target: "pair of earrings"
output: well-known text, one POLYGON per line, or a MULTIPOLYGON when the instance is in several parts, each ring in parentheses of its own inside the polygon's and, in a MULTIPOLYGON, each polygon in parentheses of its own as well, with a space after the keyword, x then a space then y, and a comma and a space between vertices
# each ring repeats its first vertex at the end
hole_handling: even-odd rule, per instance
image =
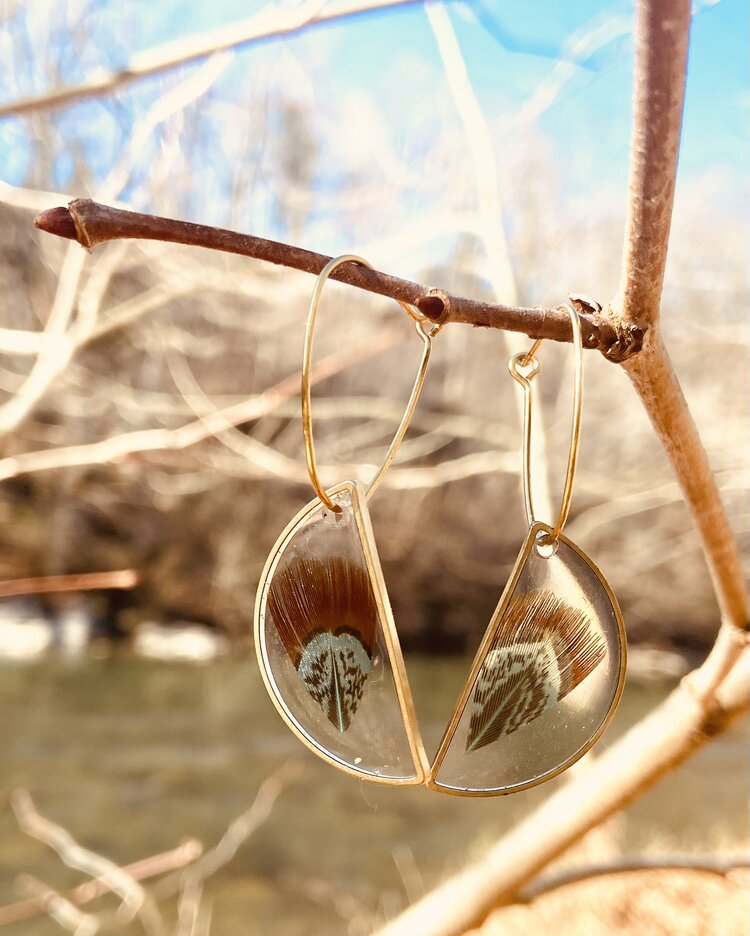
POLYGON ((332 270, 346 262, 371 266, 360 257, 345 255, 329 262, 318 277, 309 310, 303 356, 302 415, 308 471, 317 496, 287 526, 271 552, 261 578, 255 607, 255 640, 260 669, 271 698, 292 731, 320 757, 351 774, 382 783, 426 786, 441 792, 464 795, 497 795, 522 790, 554 777, 581 757, 603 732, 619 701, 625 675, 625 631, 616 598, 592 561, 562 533, 569 509, 578 450, 582 396, 582 342, 578 314, 568 305, 575 341, 575 386, 571 446, 560 513, 553 527, 535 518, 531 477, 531 436, 533 381, 541 369, 536 355, 540 342, 510 360, 509 370, 524 392, 523 488, 529 532, 488 627, 434 759, 429 762, 421 738, 369 516, 367 504, 397 452, 407 430, 423 384, 434 337, 440 329, 405 303, 399 303, 413 320, 424 350, 406 410, 381 467, 367 488, 348 480, 325 491, 318 476, 312 433, 310 383, 313 336, 322 290, 332 270))

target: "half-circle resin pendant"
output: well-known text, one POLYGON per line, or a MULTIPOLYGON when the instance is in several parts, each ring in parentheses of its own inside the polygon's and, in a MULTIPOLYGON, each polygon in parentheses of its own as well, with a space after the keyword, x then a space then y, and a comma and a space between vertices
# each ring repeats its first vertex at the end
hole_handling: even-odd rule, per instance
POLYGON ((428 766, 417 727, 412 700, 372 531, 364 488, 355 482, 344 482, 326 492, 338 513, 316 498, 292 520, 272 551, 263 574, 255 611, 255 638, 262 676, 273 702, 291 729, 318 755, 347 771, 381 783, 423 784, 428 766))
POLYGON ((552 545, 542 545, 554 532, 545 523, 534 522, 476 656, 468 678, 434 760, 429 785, 438 791, 466 795, 493 795, 520 791, 554 777, 580 758, 599 738, 617 706, 624 682, 626 653, 624 626, 617 601, 598 569, 579 548, 560 534, 552 545))
POLYGON ((274 704, 293 732, 321 758, 348 772, 383 784, 420 784, 426 782, 429 773, 371 525, 367 503, 395 457, 409 425, 421 391, 431 353, 431 340, 441 329, 405 302, 398 302, 413 321, 423 349, 410 397, 384 460, 366 489, 350 480, 325 491, 318 473, 314 449, 311 409, 312 352, 314 328, 323 287, 331 273, 343 263, 371 266, 361 258, 348 254, 328 262, 318 276, 309 307, 304 347, 301 391, 303 431, 308 471, 317 497, 291 521, 272 550, 261 578, 255 606, 255 646, 263 680, 274 704))
POLYGON ((526 540, 472 665, 471 671, 434 759, 428 783, 434 790, 463 795, 495 795, 521 791, 552 778, 573 764, 596 742, 614 713, 623 689, 626 660, 626 641, 622 617, 615 596, 594 563, 562 533, 569 512, 579 445, 583 379, 583 343, 579 318, 571 303, 563 307, 570 317, 575 356, 575 373, 570 450, 560 510, 554 528, 536 519, 533 504, 531 469, 532 383, 541 369, 535 354, 542 340, 537 340, 529 352, 514 355, 509 362, 510 373, 523 390, 524 407, 522 472, 525 510, 529 527, 526 540))

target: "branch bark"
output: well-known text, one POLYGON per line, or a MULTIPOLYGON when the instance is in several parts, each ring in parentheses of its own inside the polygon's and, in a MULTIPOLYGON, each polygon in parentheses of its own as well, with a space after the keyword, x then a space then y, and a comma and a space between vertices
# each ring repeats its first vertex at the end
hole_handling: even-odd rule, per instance
MULTIPOLYGON (((641 4, 638 26, 639 63, 635 86, 635 115, 631 150, 630 197, 620 288, 608 311, 614 321, 642 328, 646 336, 642 353, 623 365, 641 399, 670 460, 702 541, 724 624, 742 629, 748 628, 748 598, 739 555, 701 439, 659 333, 660 303, 666 263, 677 166, 689 36, 690 8, 689 0, 650 0, 641 4)), ((701 692, 711 692, 741 650, 741 642, 721 644, 723 661, 700 686, 701 692)))
POLYGON ((26 578, 0 581, 0 598, 4 598, 21 595, 87 591, 98 589, 119 589, 128 590, 137 586, 139 577, 137 571, 130 569, 107 572, 85 573, 26 578))
MULTIPOLYGON (((294 246, 214 227, 132 212, 102 205, 88 199, 79 199, 71 202, 67 208, 59 207, 42 212, 35 220, 36 227, 49 233, 76 241, 89 250, 103 243, 125 238, 154 240, 202 247, 254 258, 317 275, 331 258, 294 246)), ((331 278, 368 291, 412 304, 438 324, 454 322, 521 332, 533 339, 540 338, 568 342, 573 340, 568 314, 557 309, 530 308, 490 303, 456 296, 355 264, 348 264, 335 269, 331 278)), ((584 344, 588 348, 600 350, 612 361, 622 361, 637 353, 642 345, 643 331, 637 326, 615 326, 593 305, 580 297, 572 297, 580 314, 584 344)))

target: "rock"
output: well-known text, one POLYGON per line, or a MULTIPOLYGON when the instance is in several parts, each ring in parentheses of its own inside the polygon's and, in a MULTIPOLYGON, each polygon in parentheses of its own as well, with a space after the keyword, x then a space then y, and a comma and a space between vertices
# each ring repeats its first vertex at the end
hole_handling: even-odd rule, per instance
POLYGON ((153 622, 144 622, 135 628, 133 643, 136 654, 147 658, 165 660, 178 660, 198 662, 206 662, 226 653, 228 649, 228 642, 222 635, 202 626, 183 622, 171 625, 166 625, 153 622))

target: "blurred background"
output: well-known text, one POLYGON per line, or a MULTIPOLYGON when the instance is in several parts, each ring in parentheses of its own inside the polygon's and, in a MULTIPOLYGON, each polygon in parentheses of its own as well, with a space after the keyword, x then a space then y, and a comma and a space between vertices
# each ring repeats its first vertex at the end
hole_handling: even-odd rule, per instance
MULTIPOLYGON (((365 933, 484 848, 545 795, 545 789, 482 802, 362 786, 316 761, 286 731, 260 686, 250 637, 255 588, 268 551, 289 519, 310 499, 296 393, 260 396, 300 369, 304 319, 313 279, 305 274, 192 248, 123 241, 92 252, 33 230, 34 213, 82 196, 158 214, 228 227, 330 254, 358 252, 381 270, 464 295, 530 305, 556 304, 577 291, 606 302, 616 291, 626 208, 634 13, 631 3, 394 3, 322 24, 336 4, 31 2, 5 2, 0 9, 0 581, 11 596, 0 600, 0 905, 34 892, 17 874, 28 870, 63 890, 80 880, 17 828, 11 791, 28 787, 41 811, 121 866, 165 852, 190 836, 209 848, 250 804, 263 779, 292 757, 303 765, 265 824, 195 892, 182 887, 180 933, 365 933), (8 116, 5 105, 190 52, 189 48, 296 26, 304 27, 116 86, 106 94, 8 116), (118 587, 44 593, 17 580, 129 569, 118 587), (237 421, 237 405, 261 402, 265 414, 237 421), (220 432, 203 431, 203 419, 226 413, 220 432), (203 929, 186 929, 191 899, 203 929)), ((375 533, 428 747, 435 744, 523 539, 519 402, 505 362, 527 339, 453 324, 440 334, 412 429, 371 507, 375 533)), ((695 6, 683 140, 664 304, 664 334, 741 545, 748 546, 747 104, 747 7, 738 0, 695 6)), ((594 352, 587 354, 582 448, 567 535, 594 558, 620 599, 632 648, 626 697, 603 746, 649 710, 712 644, 719 616, 700 545, 659 444, 625 375, 594 352)), ((371 475, 398 424, 421 351, 411 326, 395 304, 332 283, 325 292, 315 357, 345 351, 335 374, 313 389, 318 454, 326 482, 371 475)), ((734 850, 747 841, 747 726, 739 725, 582 845, 578 858, 654 850, 734 850)), ((549 344, 540 351, 544 434, 535 460, 539 484, 556 504, 568 455, 571 349, 549 344)), ((6 923, 9 934, 49 933, 54 925, 45 916, 6 923)), ((177 912, 166 887, 164 919, 177 912)), ((646 931, 633 908, 633 933, 646 931)))

